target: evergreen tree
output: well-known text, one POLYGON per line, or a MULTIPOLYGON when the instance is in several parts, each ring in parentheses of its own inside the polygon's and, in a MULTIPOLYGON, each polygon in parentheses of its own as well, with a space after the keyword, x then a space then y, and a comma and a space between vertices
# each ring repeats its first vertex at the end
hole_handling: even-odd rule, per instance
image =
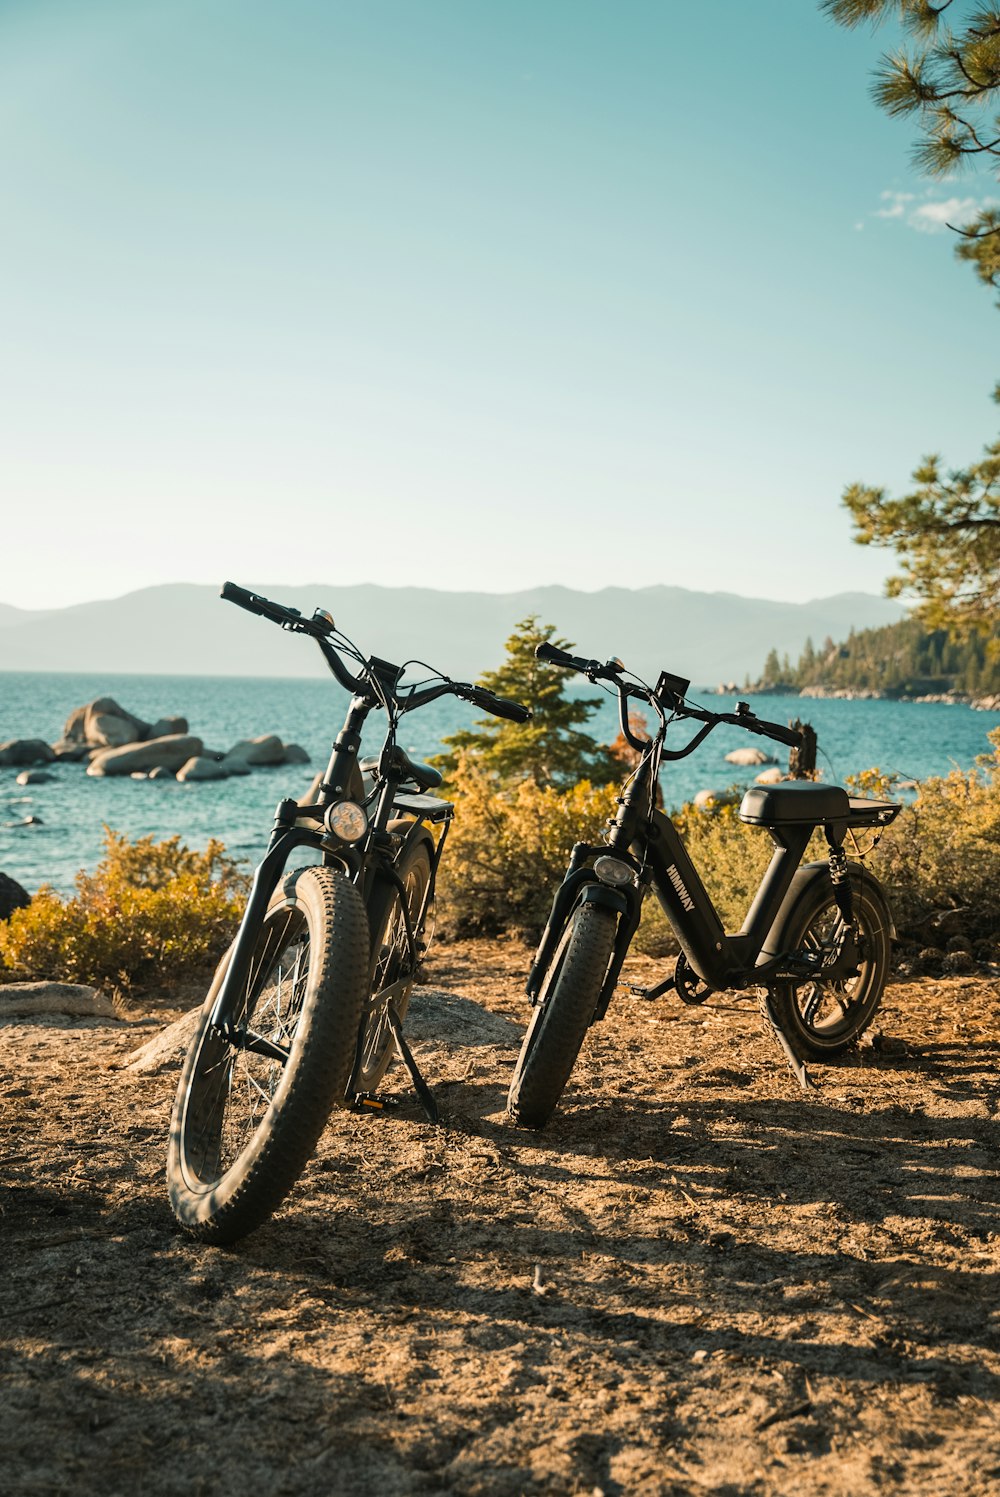
POLYGON ((535 659, 535 648, 544 641, 564 650, 573 650, 573 644, 554 637, 555 625, 541 625, 534 614, 519 623, 506 643, 506 660, 497 670, 483 674, 477 683, 499 696, 523 703, 533 710, 532 720, 523 725, 492 717, 477 720, 476 729, 462 730, 442 740, 449 751, 432 760, 449 779, 454 775, 460 756, 469 755, 502 785, 528 779, 540 786, 566 788, 583 779, 602 785, 620 779, 622 766, 612 752, 580 729, 600 705, 600 699, 572 697, 566 693, 574 678, 570 672, 535 659))
MULTIPOLYGON (((892 116, 910 116, 918 125, 918 138, 912 154, 915 167, 926 176, 948 177, 967 165, 995 167, 1000 176, 1000 8, 979 0, 822 0, 821 7, 839 24, 849 27, 897 19, 914 43, 883 57, 871 89, 876 103, 892 116)), ((971 263, 984 283, 1000 286, 1000 216, 995 207, 985 207, 957 230, 962 235, 956 254, 971 263)))
MULTIPOLYGON (((821 0, 821 9, 846 27, 897 20, 912 39, 912 44, 883 57, 872 88, 876 103, 891 115, 912 117, 919 132, 913 160, 922 173, 942 177, 970 164, 1000 171, 1000 7, 978 0, 821 0)), ((854 519, 857 542, 892 547, 900 556, 903 571, 889 582, 889 593, 914 592, 923 623, 965 633, 974 628, 990 634, 1000 616, 1000 443, 988 445, 980 462, 945 474, 938 456, 925 458, 913 474, 917 488, 903 499, 889 500, 882 489, 853 484, 843 498, 854 519)), ((973 265, 983 283, 1000 287, 1000 211, 990 205, 956 229, 960 237, 956 254, 973 265)))
POLYGON ((900 499, 887 498, 884 490, 853 484, 845 492, 844 501, 853 516, 858 542, 895 548, 901 563, 901 574, 890 579, 887 590, 893 596, 908 590, 918 598, 918 611, 925 624, 936 627, 947 626, 961 634, 974 628, 989 630, 1000 616, 1000 439, 987 448, 984 458, 968 468, 944 472, 939 456, 926 457, 913 474, 915 489, 900 499))

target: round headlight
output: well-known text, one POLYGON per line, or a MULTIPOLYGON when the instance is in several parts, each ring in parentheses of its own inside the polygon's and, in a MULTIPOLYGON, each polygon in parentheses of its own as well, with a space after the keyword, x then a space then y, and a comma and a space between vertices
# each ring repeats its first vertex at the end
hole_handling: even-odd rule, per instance
POLYGON ((327 829, 340 840, 346 843, 355 843, 365 834, 368 824, 364 809, 356 803, 347 800, 336 803, 328 808, 324 818, 327 829))
POLYGON ((632 868, 623 861, 607 855, 602 855, 595 860, 594 871, 601 881, 612 886, 621 886, 633 882, 634 874, 632 868))

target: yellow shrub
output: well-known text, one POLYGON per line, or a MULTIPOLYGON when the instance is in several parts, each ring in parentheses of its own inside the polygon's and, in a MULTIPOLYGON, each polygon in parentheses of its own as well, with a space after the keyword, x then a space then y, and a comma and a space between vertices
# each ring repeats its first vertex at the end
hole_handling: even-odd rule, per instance
POLYGON ((501 790, 496 781, 468 758, 462 758, 448 787, 457 802, 457 814, 444 855, 438 892, 440 916, 456 934, 519 932, 531 936, 544 925, 557 884, 561 882, 573 843, 580 841, 602 842, 608 816, 614 814, 617 786, 595 787, 585 780, 565 791, 540 787, 529 779, 501 790))
MULTIPOLYGON (((994 936, 1000 919, 1000 728, 988 734, 992 752, 980 756, 975 770, 954 772, 922 782, 915 803, 907 805, 886 833, 876 855, 876 869, 889 888, 899 925, 918 924, 927 914, 944 909, 966 909, 968 931, 994 936)), ((879 795, 891 794, 891 781, 874 770, 858 778, 853 785, 864 793, 879 795)))
POLYGON ((78 874, 75 894, 66 901, 44 886, 26 908, 15 911, 8 922, 0 922, 0 960, 10 976, 110 985, 119 991, 184 978, 211 964, 232 938, 241 913, 247 880, 216 840, 203 852, 190 852, 176 836, 157 844, 148 836, 133 844, 106 828, 106 856, 93 874, 78 874))

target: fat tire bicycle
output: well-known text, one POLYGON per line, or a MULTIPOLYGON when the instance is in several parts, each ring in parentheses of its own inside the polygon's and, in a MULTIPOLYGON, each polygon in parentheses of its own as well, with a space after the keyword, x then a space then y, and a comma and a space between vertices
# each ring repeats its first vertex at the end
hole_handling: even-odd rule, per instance
POLYGON ((498 717, 525 723, 531 711, 477 686, 437 674, 416 685, 401 685, 404 668, 373 656, 365 658, 322 609, 308 617, 227 581, 221 597, 292 632, 312 636, 339 684, 352 694, 347 713, 314 798, 279 801, 267 850, 256 870, 238 933, 219 963, 186 1056, 173 1109, 167 1163, 168 1194, 178 1222, 203 1241, 233 1243, 264 1222, 287 1196, 311 1157, 332 1110, 339 1105, 381 1105, 374 1091, 396 1054, 401 1058, 430 1117, 437 1111, 403 1036, 402 1023, 424 948, 423 938, 454 806, 428 793, 443 782, 439 771, 410 757, 395 739, 401 717, 447 694, 457 696, 498 717), (387 728, 379 754, 360 759, 361 731, 370 712, 386 712, 387 728), (301 847, 321 855, 322 863, 290 868, 291 857, 301 847), (344 654, 358 665, 357 676, 346 667, 344 654))
POLYGON ((874 1020, 890 966, 893 922, 883 887, 863 864, 848 859, 843 846, 848 832, 887 826, 901 810, 898 803, 849 796, 842 787, 802 781, 751 787, 743 797, 739 818, 767 831, 775 849, 739 933, 728 934, 669 816, 656 806, 660 764, 692 754, 716 726, 727 723, 795 748, 802 742, 799 731, 756 718, 744 702, 728 713, 714 713, 686 701, 689 681, 664 671, 652 688, 627 672, 620 661, 585 660, 543 642, 535 649, 537 658, 578 673, 617 692, 621 733, 639 757, 623 787, 605 845, 576 844, 525 984, 533 1009, 509 1089, 508 1112, 516 1123, 542 1128, 557 1106, 590 1025, 605 1017, 648 892, 654 891, 681 948, 672 976, 650 989, 631 988, 636 996, 654 1000, 673 990, 686 1003, 702 1003, 716 990, 757 988, 764 1018, 803 1087, 811 1085, 804 1060, 834 1058, 848 1049, 874 1020), (647 703, 659 721, 650 738, 638 736, 628 718, 631 699, 647 703), (701 725, 682 748, 666 749, 667 726, 688 719, 701 725), (812 835, 822 826, 830 854, 826 860, 802 863, 812 835))

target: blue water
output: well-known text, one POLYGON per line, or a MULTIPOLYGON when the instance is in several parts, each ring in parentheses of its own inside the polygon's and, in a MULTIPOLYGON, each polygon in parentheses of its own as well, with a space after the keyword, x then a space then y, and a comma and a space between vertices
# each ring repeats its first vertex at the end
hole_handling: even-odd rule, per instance
MULTIPOLYGON (((0 868, 32 891, 45 881, 67 894, 79 869, 92 869, 101 857, 104 824, 133 838, 152 833, 157 839, 178 833, 190 847, 203 847, 211 836, 221 838, 232 855, 255 862, 265 845, 277 800, 301 794, 326 762, 348 700, 340 688, 323 680, 0 673, 0 742, 25 736, 57 741, 72 710, 97 696, 110 695, 141 718, 183 715, 208 748, 224 750, 240 739, 271 732, 302 745, 312 757, 312 765, 257 770, 249 777, 197 784, 87 777, 81 764, 51 765, 52 783, 18 788, 15 769, 0 769, 0 822, 39 816, 42 826, 0 828, 0 868)), ((988 748, 986 733, 1000 724, 1000 713, 975 712, 960 705, 760 697, 752 699, 756 715, 783 723, 798 715, 817 729, 823 778, 833 782, 873 765, 915 780, 969 766, 988 748)), ((720 788, 753 775, 725 763, 724 754, 749 743, 784 756, 784 749, 733 728, 719 728, 692 758, 666 768, 662 781, 667 805, 678 806, 702 788, 720 788)), ((418 758, 437 752, 444 736, 476 720, 477 710, 448 697, 404 720, 399 741, 418 758)), ((606 698, 589 726, 594 737, 609 742, 618 732, 615 703, 606 698)), ((376 752, 384 719, 378 712, 369 719, 364 751, 376 752)), ((705 704, 718 710, 731 710, 732 699, 704 696, 705 704)), ((670 743, 685 741, 680 729, 670 743)))

